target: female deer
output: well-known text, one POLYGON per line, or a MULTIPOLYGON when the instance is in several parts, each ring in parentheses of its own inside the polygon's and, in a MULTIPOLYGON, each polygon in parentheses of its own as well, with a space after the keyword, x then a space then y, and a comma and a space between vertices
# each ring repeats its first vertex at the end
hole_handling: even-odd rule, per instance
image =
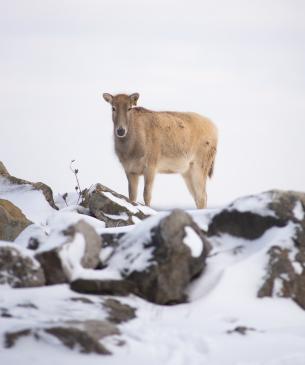
POLYGON ((135 107, 140 94, 136 93, 130 95, 120 94, 114 96, 104 92, 103 97, 112 107, 112 117, 114 125, 114 133, 115 151, 125 171, 129 186, 129 197, 132 201, 136 201, 139 176, 144 174, 144 200, 146 205, 150 205, 153 183, 156 173, 180 173, 183 177, 189 190, 195 201, 197 208, 205 208, 207 203, 206 190, 206 181, 208 176, 212 178, 215 157, 217 148, 217 128, 209 119, 194 113, 169 112, 165 111, 159 112, 151 111, 141 107, 135 107))

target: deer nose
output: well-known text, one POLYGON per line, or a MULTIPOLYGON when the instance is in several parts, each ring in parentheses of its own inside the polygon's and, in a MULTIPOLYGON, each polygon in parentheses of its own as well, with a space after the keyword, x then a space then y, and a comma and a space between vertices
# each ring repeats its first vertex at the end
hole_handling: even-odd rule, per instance
POLYGON ((120 127, 116 130, 117 136, 121 137, 125 136, 126 132, 126 130, 124 128, 120 127))

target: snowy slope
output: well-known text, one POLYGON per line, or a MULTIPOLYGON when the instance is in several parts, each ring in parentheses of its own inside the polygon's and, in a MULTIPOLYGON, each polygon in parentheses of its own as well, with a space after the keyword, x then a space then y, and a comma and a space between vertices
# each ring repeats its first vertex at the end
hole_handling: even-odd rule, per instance
MULTIPOLYGON (((56 362, 60 364, 85 364, 134 365, 138 364, 155 365, 159 364, 180 365, 305 365, 305 312, 290 299, 276 298, 257 299, 257 292, 262 283, 267 260, 266 252, 274 244, 280 244, 284 247, 292 248, 292 238, 296 229, 296 224, 291 223, 284 227, 275 227, 268 230, 258 239, 251 241, 233 237, 227 234, 212 238, 213 247, 208 259, 206 271, 189 288, 189 303, 172 306, 158 306, 132 295, 119 300, 137 308, 137 318, 119 326, 122 335, 109 337, 103 340, 103 344, 114 354, 110 356, 86 355, 66 349, 57 342, 49 339, 38 342, 33 338, 21 338, 14 349, 6 349, 0 346, 0 364, 39 364, 52 365, 56 362), (120 346, 120 340, 124 340, 126 345, 120 346)), ((56 322, 79 319, 105 319, 105 314, 99 305, 101 296, 85 295, 94 303, 90 304, 80 301, 71 303, 71 298, 80 297, 65 284, 47 287, 24 289, 12 289, 6 286, 0 287, 0 337, 6 332, 56 322), (8 312, 13 318, 2 315, 8 312)), ((134 227, 104 228, 104 224, 94 218, 81 215, 73 209, 66 208, 56 211, 45 206, 43 197, 36 192, 6 190, 0 193, 0 198, 4 197, 13 201, 23 212, 37 224, 28 228, 17 238, 16 243, 26 248, 27 239, 34 233, 48 235, 53 231, 59 230, 84 218, 100 233, 132 230, 134 227)), ((204 229, 215 211, 189 211, 195 221, 204 229)), ((256 211, 260 211, 261 200, 254 200, 246 207, 237 200, 235 208, 243 211, 252 207, 256 211)), ((198 249, 198 243, 195 236, 188 234, 187 239, 190 245, 198 249)), ((143 229, 139 222, 134 231, 135 237, 143 229)), ((296 209, 296 215, 301 216, 301 209, 296 209)), ((156 216, 152 219, 156 221, 161 218, 156 216)))

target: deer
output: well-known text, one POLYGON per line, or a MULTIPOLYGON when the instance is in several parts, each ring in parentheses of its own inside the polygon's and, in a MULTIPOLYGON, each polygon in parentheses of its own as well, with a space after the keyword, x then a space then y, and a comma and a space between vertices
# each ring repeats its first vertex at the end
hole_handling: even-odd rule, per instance
POLYGON ((112 109, 112 118, 114 130, 114 140, 115 152, 124 169, 128 182, 129 199, 134 203, 137 199, 139 177, 144 175, 144 192, 143 196, 145 205, 150 206, 152 197, 152 190, 155 177, 157 173, 171 174, 176 173, 181 174, 189 191, 193 198, 198 209, 206 208, 207 204, 206 183, 208 177, 212 177, 214 169, 215 158, 217 150, 218 132, 216 125, 209 119, 196 113, 188 112, 153 111, 145 108, 136 106, 139 98, 139 93, 112 95, 104 92, 103 99, 110 104, 112 109))

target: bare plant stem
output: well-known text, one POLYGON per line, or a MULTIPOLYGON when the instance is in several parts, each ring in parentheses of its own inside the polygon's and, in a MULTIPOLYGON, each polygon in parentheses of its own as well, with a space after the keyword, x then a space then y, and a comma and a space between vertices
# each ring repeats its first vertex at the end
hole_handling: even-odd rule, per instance
POLYGON ((82 192, 79 181, 78 176, 78 169, 74 169, 72 166, 72 165, 75 161, 76 160, 72 160, 70 164, 70 169, 74 175, 76 179, 78 190, 78 196, 77 205, 78 205, 82 197, 82 192))

